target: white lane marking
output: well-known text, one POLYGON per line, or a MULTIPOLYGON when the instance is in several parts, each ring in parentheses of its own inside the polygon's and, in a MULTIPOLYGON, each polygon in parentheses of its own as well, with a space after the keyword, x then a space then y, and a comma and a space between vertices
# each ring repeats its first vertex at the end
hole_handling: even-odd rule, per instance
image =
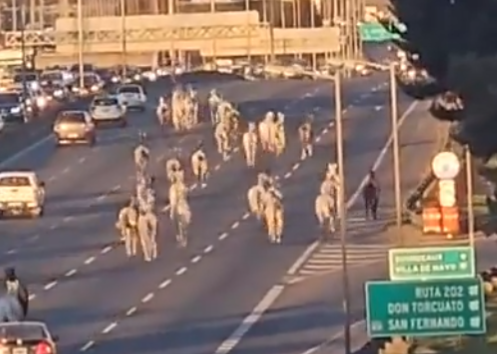
POLYGON ((101 254, 105 254, 111 251, 114 248, 111 246, 107 246, 103 248, 100 252, 101 254))
MULTIPOLYGON (((276 301, 283 292, 286 286, 281 285, 274 285, 271 289, 264 297, 261 301, 226 340, 216 349, 215 354, 228 354, 237 346, 249 330, 260 320, 262 316, 276 301)), ((383 161, 388 152, 393 141, 393 133, 389 137, 373 165, 373 170, 377 169, 383 161)), ((317 240, 307 248, 304 252, 288 270, 285 274, 295 274, 295 270, 299 266, 304 263, 303 259, 303 255, 309 256, 312 252, 309 252, 309 249, 316 248, 317 240)), ((351 196, 346 205, 348 210, 354 204, 359 197, 362 190, 367 181, 367 174, 362 180, 359 186, 351 196)), ((415 108, 419 102, 414 101, 401 116, 398 123, 399 130, 403 123, 415 108)))
POLYGON ((33 151, 38 150, 39 147, 45 144, 51 140, 52 137, 53 136, 49 135, 32 144, 20 151, 5 160, 1 163, 0 164, 0 168, 5 169, 3 168, 8 168, 11 164, 16 162, 33 151))
POLYGON ((180 275, 184 274, 187 270, 187 267, 182 267, 176 271, 175 274, 179 276, 180 275))
POLYGON ((208 253, 210 253, 213 249, 214 248, 213 245, 210 245, 206 247, 203 251, 203 252, 207 254, 208 253))
POLYGON ((102 330, 102 334, 107 334, 111 332, 112 330, 116 328, 118 324, 116 323, 118 322, 112 322, 112 323, 107 326, 107 327, 102 330))
POLYGON ((172 280, 170 279, 168 279, 164 281, 158 286, 159 289, 163 289, 170 285, 172 282, 172 280))
POLYGON ((126 316, 130 316, 134 314, 137 311, 137 307, 135 306, 131 308, 126 312, 126 316))
POLYGON ((218 236, 218 240, 221 240, 219 241, 223 240, 228 237, 228 232, 224 232, 218 236))
POLYGON ((57 281, 53 281, 45 285, 43 289, 45 290, 49 290, 56 286, 58 283, 57 281))
POLYGON ((80 348, 80 351, 83 352, 88 351, 90 349, 94 346, 95 342, 93 340, 88 342, 80 348))
POLYGON ((88 258, 84 261, 85 266, 86 265, 88 265, 92 263, 96 260, 96 257, 94 256, 92 256, 88 258))
POLYGON ((244 336, 250 330, 253 325, 259 321, 262 316, 273 303, 281 294, 284 290, 284 286, 280 285, 277 285, 272 287, 268 293, 264 297, 256 306, 252 312, 246 317, 243 319, 242 323, 228 339, 221 343, 221 345, 216 349, 215 354, 224 354, 228 353, 236 347, 244 336))
POLYGON ((76 269, 71 269, 71 270, 65 273, 64 276, 66 277, 70 277, 76 274, 78 270, 76 269))
POLYGON ((148 294, 142 298, 141 302, 144 303, 146 303, 153 299, 153 298, 155 295, 154 293, 150 293, 148 294))
POLYGON ((202 257, 199 255, 196 256, 191 259, 192 264, 193 263, 196 263, 200 261, 202 257))

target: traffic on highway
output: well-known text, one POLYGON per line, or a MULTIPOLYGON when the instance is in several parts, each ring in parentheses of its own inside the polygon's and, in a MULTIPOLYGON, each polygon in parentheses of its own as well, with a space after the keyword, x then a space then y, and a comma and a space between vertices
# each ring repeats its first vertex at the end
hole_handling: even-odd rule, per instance
MULTIPOLYGON (((73 97, 74 90, 67 89, 70 98, 50 113, 50 129, 28 124, 13 135, 0 136, 7 146, 24 135, 24 141, 0 157, 1 263, 7 270, 6 278, 16 296, 5 295, 0 311, 6 321, 38 320, 47 325, 46 350, 57 340, 58 352, 138 352, 225 353, 251 348, 254 334, 249 329, 260 321, 265 328, 271 320, 262 315, 271 308, 288 270, 316 240, 322 248, 337 246, 337 167, 335 161, 335 127, 332 88, 328 80, 303 81, 278 79, 249 81, 225 75, 185 74, 173 81, 168 77, 132 82, 114 82, 111 74, 95 92, 89 87, 89 97, 73 97), (268 289, 274 298, 257 305, 268 289)), ((380 183, 386 189, 387 171, 373 172, 390 136, 385 75, 380 73, 343 82, 344 143, 347 152, 345 192, 353 214, 361 217, 372 232, 388 220, 389 209, 377 204, 380 183), (367 196, 371 218, 367 221, 361 199, 367 196)), ((352 227, 350 245, 361 249, 361 231, 356 238, 352 227)), ((400 98, 400 110, 405 111, 412 102, 400 98)), ((323 265, 333 269, 335 260, 323 265)))

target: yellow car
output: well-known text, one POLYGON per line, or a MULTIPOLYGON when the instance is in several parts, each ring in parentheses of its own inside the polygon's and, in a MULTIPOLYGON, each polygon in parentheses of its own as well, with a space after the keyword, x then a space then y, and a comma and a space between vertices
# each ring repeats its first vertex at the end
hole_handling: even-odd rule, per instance
POLYGON ((53 130, 58 146, 75 144, 80 143, 86 144, 93 146, 96 142, 96 128, 89 113, 85 111, 62 111, 56 119, 54 125, 53 130))

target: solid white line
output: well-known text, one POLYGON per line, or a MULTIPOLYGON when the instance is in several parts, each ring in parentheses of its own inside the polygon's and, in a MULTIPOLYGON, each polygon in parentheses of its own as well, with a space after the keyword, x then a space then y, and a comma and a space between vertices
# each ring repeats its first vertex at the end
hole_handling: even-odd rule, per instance
POLYGON ((51 140, 52 136, 48 135, 43 138, 20 151, 8 158, 1 163, 0 164, 0 168, 4 168, 8 167, 13 163, 22 158, 46 143, 51 140))
POLYGON ((227 354, 237 346, 241 340, 254 324, 257 323, 262 316, 282 293, 285 286, 277 285, 272 287, 268 293, 264 297, 257 305, 254 309, 248 316, 244 318, 240 326, 235 330, 231 336, 226 340, 216 349, 215 354, 227 354))
MULTIPOLYGON (((237 346, 249 330, 259 321, 262 316, 273 304, 283 292, 285 288, 283 285, 274 285, 261 301, 247 317, 242 322, 228 338, 216 349, 215 354, 228 354, 237 346)), ((303 255, 310 255, 309 249, 315 249, 318 242, 313 242, 288 270, 286 274, 289 275, 295 274, 296 269, 300 267, 305 259, 303 255)), ((393 137, 391 133, 385 145, 380 152, 373 166, 373 170, 376 170, 380 165, 387 154, 393 141, 393 137)), ((347 202, 346 206, 348 210, 356 201, 359 197, 362 190, 367 181, 368 176, 366 175, 361 182, 359 186, 347 202)), ((414 101, 401 116, 398 122, 399 129, 405 120, 415 108, 418 102, 414 101)))

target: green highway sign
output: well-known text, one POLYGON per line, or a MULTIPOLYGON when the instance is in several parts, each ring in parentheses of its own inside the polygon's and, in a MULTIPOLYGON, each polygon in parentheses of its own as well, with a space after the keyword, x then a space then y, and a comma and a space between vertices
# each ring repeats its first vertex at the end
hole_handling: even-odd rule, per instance
POLYGON ((389 249, 389 274, 391 280, 424 280, 445 279, 468 278, 475 277, 476 268, 474 250, 470 247, 459 246, 455 247, 438 247, 389 249))
POLYGON ((395 39, 399 39, 399 36, 388 31, 382 24, 378 23, 363 23, 359 25, 359 33, 360 37, 363 42, 385 42, 390 41, 395 39))
POLYGON ((442 336, 480 334, 486 333, 485 305, 481 281, 477 278, 460 279, 435 281, 403 282, 373 281, 365 284, 368 334, 370 338, 401 336, 419 337, 424 336, 442 336))

